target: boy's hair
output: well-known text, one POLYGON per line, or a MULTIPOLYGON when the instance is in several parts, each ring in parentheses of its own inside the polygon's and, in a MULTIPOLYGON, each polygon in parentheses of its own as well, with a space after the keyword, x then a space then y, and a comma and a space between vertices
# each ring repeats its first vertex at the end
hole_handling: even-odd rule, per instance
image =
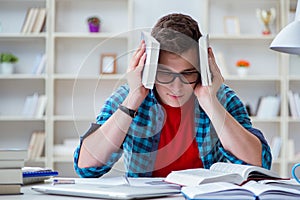
POLYGON ((154 38, 160 42, 160 49, 166 51, 180 55, 193 47, 198 49, 198 40, 202 35, 199 29, 198 24, 194 19, 187 15, 178 13, 172 13, 174 14, 169 14, 160 18, 153 28, 151 34, 154 38))

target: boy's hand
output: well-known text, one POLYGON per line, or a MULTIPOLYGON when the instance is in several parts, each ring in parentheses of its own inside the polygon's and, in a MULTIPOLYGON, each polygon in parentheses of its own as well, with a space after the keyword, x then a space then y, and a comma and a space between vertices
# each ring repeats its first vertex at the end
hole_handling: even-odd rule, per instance
POLYGON ((216 94, 222 84, 223 84, 224 80, 224 79, 215 61, 214 55, 212 50, 210 46, 208 49, 208 59, 212 77, 212 85, 208 86, 202 86, 201 83, 197 84, 194 90, 194 92, 201 106, 204 107, 209 103, 211 103, 213 98, 216 98, 216 94))
POLYGON ((133 109, 137 109, 140 105, 147 95, 149 90, 145 88, 142 84, 142 73, 144 65, 146 58, 146 51, 145 53, 146 48, 144 40, 142 40, 138 48, 133 55, 130 62, 129 66, 127 70, 127 81, 130 89, 128 97, 129 97, 128 101, 130 101, 126 103, 129 103, 131 108, 133 109))

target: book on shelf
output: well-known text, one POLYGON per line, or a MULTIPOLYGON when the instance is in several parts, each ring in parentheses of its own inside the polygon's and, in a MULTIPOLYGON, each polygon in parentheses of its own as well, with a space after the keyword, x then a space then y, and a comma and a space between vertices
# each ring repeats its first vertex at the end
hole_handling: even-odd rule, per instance
POLYGON ((276 136, 272 138, 271 145, 271 150, 272 158, 275 160, 279 158, 281 148, 282 144, 282 140, 281 137, 277 136, 276 136))
POLYGON ((153 37, 152 37, 150 33, 143 31, 141 33, 141 39, 145 41, 146 47, 146 58, 142 74, 142 84, 143 84, 145 88, 152 89, 153 89, 156 77, 157 68, 159 55, 160 47, 160 43, 153 37))
POLYGON ((261 167, 249 165, 234 164, 230 163, 216 162, 208 169, 201 168, 172 171, 165 179, 166 182, 172 183, 184 186, 193 186, 206 183, 222 181, 224 182, 228 182, 240 185, 250 180, 276 179, 280 179, 280 176, 275 172, 261 167))
POLYGON ((46 109, 47 101, 47 96, 45 95, 40 95, 38 99, 38 100, 35 113, 35 117, 41 118, 42 116, 43 118, 46 109))
POLYGON ((280 109, 280 97, 276 95, 277 96, 270 96, 272 95, 268 96, 260 97, 260 98, 258 102, 257 112, 256 114, 257 118, 266 119, 273 118, 277 116, 278 116, 280 109))
POLYGON ((43 116, 46 109, 47 99, 48 98, 44 95, 40 95, 36 92, 32 95, 30 95, 25 98, 24 106, 23 107, 22 114, 23 116, 32 117, 41 117, 43 116))
POLYGON ((21 184, 0 184, 0 193, 1 195, 12 194, 21 194, 21 184))
POLYGON ((212 84, 211 75, 208 59, 208 54, 209 40, 209 36, 210 35, 206 34, 199 38, 199 51, 200 67, 201 81, 203 86, 207 86, 212 84))
POLYGON ((36 18, 33 26, 31 32, 36 33, 40 33, 42 31, 45 24, 46 18, 46 8, 38 8, 37 18, 36 16, 36 18))
POLYGON ((188 199, 192 200, 203 199, 245 199, 254 200, 261 199, 259 200, 268 199, 300 199, 300 191, 295 189, 286 188, 262 184, 254 181, 250 181, 241 186, 226 182, 221 182, 209 183, 196 186, 192 186, 184 187, 181 190, 182 194, 188 199))
POLYGON ((31 73, 34 74, 38 74, 36 75, 44 73, 46 65, 46 55, 45 53, 41 53, 36 56, 36 60, 31 73))
POLYGON ((300 100, 299 93, 294 92, 291 90, 289 90, 287 96, 288 94, 288 99, 289 109, 290 115, 294 118, 296 118, 300 117, 300 100))
POLYGON ((33 160, 42 156, 43 151, 45 142, 45 132, 41 131, 36 131, 32 133, 28 147, 28 158, 29 160, 33 160))
POLYGON ((10 148, 6 149, 2 148, 0 150, 0 160, 25 160, 27 157, 27 151, 26 149, 10 148))
POLYGON ((33 8, 29 8, 27 11, 23 24, 22 28, 21 29, 21 33, 27 33, 30 21, 33 16, 34 9, 33 8))
POLYGON ((33 95, 26 96, 25 101, 23 108, 22 115, 24 116, 33 117, 35 114, 36 108, 36 104, 37 106, 39 96, 37 92, 33 93, 33 95))
POLYGON ((32 7, 27 10, 27 13, 24 20, 23 25, 21 29, 21 33, 38 33, 42 31, 45 25, 46 17, 46 8, 40 8, 32 7))
POLYGON ((32 12, 31 18, 29 20, 28 28, 26 32, 27 33, 32 33, 32 30, 35 22, 38 15, 38 13, 39 9, 37 8, 31 8, 32 12))

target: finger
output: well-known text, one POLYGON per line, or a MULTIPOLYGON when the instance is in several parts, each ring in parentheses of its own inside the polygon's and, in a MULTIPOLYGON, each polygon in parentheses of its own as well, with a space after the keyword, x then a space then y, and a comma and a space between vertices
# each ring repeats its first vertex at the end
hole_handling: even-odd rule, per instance
POLYGON ((146 57, 146 52, 144 52, 144 53, 140 59, 137 67, 136 70, 141 71, 142 71, 145 63, 146 57))
POLYGON ((133 69, 137 66, 140 60, 142 55, 145 53, 146 47, 144 42, 142 41, 138 50, 136 51, 135 56, 134 54, 131 60, 130 67, 132 69, 133 69))

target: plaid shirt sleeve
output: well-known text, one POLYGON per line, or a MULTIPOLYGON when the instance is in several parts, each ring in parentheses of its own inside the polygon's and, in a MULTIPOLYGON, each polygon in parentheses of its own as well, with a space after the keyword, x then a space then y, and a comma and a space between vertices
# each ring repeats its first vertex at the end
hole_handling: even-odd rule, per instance
POLYGON ((97 124, 92 124, 89 130, 81 137, 79 146, 75 149, 74 154, 74 168, 77 174, 81 177, 89 178, 90 177, 99 177, 103 175, 108 172, 116 161, 121 157, 122 153, 122 149, 118 152, 112 154, 110 159, 108 160, 106 164, 100 167, 95 167, 81 168, 78 166, 78 162, 80 150, 82 143, 82 142, 88 135, 92 133, 98 128, 118 109, 118 105, 123 102, 123 101, 126 97, 128 92, 128 90, 126 86, 121 86, 118 90, 111 95, 111 97, 107 99, 100 112, 97 118, 97 124))
MULTIPOLYGON (((252 127, 252 124, 244 105, 243 104, 234 92, 228 86, 224 85, 223 85, 219 91, 217 95, 218 95, 220 101, 231 115, 244 127, 254 135, 261 141, 262 147, 262 167, 269 169, 271 168, 272 157, 271 154, 270 148, 268 144, 261 131, 257 129, 252 127)), ((239 159, 229 152, 225 150, 221 144, 219 144, 219 151, 231 162, 241 164, 248 164, 243 161, 239 159)))

